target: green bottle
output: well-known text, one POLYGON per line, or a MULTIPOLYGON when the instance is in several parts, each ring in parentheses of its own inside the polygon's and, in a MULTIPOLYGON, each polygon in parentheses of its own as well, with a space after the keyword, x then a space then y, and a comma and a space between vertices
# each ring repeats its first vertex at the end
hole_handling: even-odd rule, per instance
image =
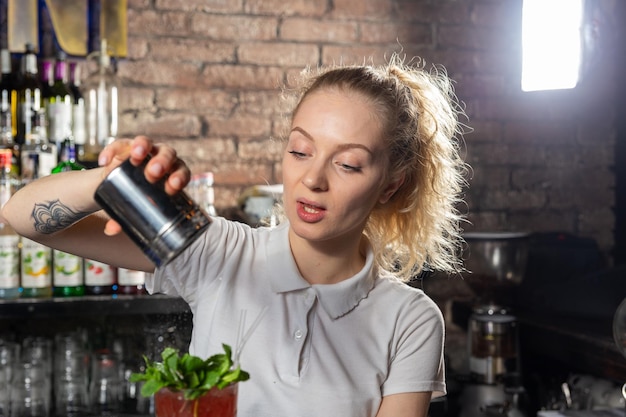
MULTIPOLYGON (((55 249, 53 253, 53 293, 55 297, 66 297, 83 296, 85 293, 84 276, 84 258, 55 249)), ((66 139, 62 146, 60 162, 51 172, 53 174, 68 171, 85 169, 84 167, 76 162, 76 151, 75 146, 72 140, 66 139)))

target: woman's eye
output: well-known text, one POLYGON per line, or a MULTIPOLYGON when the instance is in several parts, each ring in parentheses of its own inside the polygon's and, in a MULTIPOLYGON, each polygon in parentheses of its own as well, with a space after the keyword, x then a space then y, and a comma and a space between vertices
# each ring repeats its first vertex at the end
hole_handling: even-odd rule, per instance
POLYGON ((303 158, 306 156, 304 153, 293 150, 287 152, 292 155, 296 158, 298 159, 303 158))
POLYGON ((339 163, 339 165, 342 169, 353 172, 361 172, 361 167, 354 166, 343 163, 339 163))

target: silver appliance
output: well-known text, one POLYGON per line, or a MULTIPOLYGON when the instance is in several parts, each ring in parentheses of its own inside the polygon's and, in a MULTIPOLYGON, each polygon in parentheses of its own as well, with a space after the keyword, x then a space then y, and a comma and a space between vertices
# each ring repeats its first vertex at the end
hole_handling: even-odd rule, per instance
POLYGON ((509 305, 514 288, 522 282, 524 275, 528 256, 529 234, 513 232, 499 232, 495 233, 471 233, 463 235, 468 245, 465 255, 465 265, 468 272, 464 278, 477 296, 468 325, 469 382, 464 388, 460 398, 461 404, 461 417, 507 416, 522 415, 518 405, 519 398, 525 392, 522 385, 519 350, 518 321, 509 305))

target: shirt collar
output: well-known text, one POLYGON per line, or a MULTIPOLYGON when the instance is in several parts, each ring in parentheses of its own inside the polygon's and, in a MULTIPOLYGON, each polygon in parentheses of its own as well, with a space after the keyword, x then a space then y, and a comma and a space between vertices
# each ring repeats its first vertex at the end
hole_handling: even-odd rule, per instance
POLYGON ((301 276, 292 255, 288 237, 289 226, 287 221, 279 225, 270 235, 267 247, 268 270, 275 271, 269 275, 272 290, 278 293, 282 293, 310 288, 314 289, 321 305, 329 316, 336 319, 348 313, 356 307, 362 299, 366 298, 369 292, 373 288, 375 281, 374 255, 370 244, 367 245, 365 266, 355 275, 338 283, 322 285, 321 284, 311 285, 301 276))

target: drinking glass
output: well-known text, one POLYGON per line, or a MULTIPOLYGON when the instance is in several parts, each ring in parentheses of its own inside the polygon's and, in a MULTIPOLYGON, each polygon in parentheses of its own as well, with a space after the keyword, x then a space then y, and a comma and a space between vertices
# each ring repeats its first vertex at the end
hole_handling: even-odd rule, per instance
POLYGON ((236 383, 221 389, 214 387, 204 395, 194 400, 184 400, 184 391, 175 391, 168 388, 163 388, 155 394, 155 405, 156 417, 236 417, 237 409, 237 404, 238 384, 236 383))
POLYGON ((87 390, 89 355, 84 340, 84 334, 80 331, 61 332, 55 336, 54 371, 54 378, 55 410, 56 416, 73 416, 86 413, 89 407, 87 390))
POLYGON ((15 376, 15 380, 12 385, 11 396, 11 417, 48 417, 49 413, 49 408, 48 399, 46 391, 47 386, 45 378, 46 372, 45 368, 42 363, 34 361, 30 362, 21 362, 16 371, 15 376))
POLYGON ((23 340, 22 345, 22 353, 21 358, 23 363, 29 363, 37 369, 36 377, 40 379, 43 384, 43 393, 46 410, 50 410, 52 406, 51 396, 52 390, 53 350, 53 343, 52 339, 40 336, 31 336, 23 340), (39 369, 43 372, 40 374, 39 369))
POLYGON ((10 400, 9 391, 10 383, 7 375, 9 372, 7 367, 0 367, 0 417, 9 417, 10 407, 10 400))
POLYGON ((118 361, 115 355, 111 352, 107 350, 100 350, 93 353, 91 380, 89 392, 89 400, 92 413, 98 415, 117 413, 120 407, 121 394, 118 361))

